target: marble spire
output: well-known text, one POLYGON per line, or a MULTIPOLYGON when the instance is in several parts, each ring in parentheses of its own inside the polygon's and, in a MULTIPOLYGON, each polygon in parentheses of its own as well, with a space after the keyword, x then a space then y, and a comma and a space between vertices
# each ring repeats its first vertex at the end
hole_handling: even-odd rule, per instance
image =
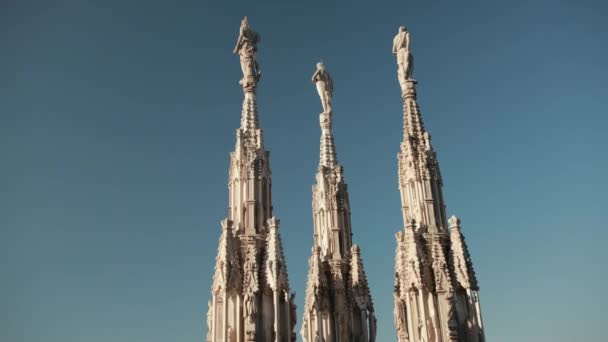
POLYGON ((480 342, 485 341, 478 295, 478 289, 471 260, 457 218, 446 219, 445 206, 442 190, 442 180, 436 153, 431 143, 430 134, 425 130, 417 100, 416 87, 417 82, 413 79, 413 57, 411 53, 409 32, 402 25, 393 40, 393 52, 397 58, 397 72, 403 103, 403 138, 398 156, 399 184, 402 206, 401 210, 405 228, 396 235, 397 244, 395 266, 394 320, 399 342, 445 342, 449 341, 480 342))
POLYGON ((295 310, 294 297, 290 290, 279 228, 279 220, 272 214, 271 189, 271 175, 268 151, 264 149, 262 131, 259 124, 256 100, 257 85, 261 75, 259 65, 256 60, 257 47, 260 37, 249 25, 248 20, 243 18, 234 52, 239 55, 243 76, 239 83, 242 87, 244 96, 240 127, 236 130, 236 147, 231 154, 228 182, 229 201, 227 218, 223 220, 207 316, 207 342, 235 342, 256 341, 295 342, 295 310))
POLYGON ((332 129, 333 112, 332 108, 333 80, 322 63, 318 63, 312 78, 321 99, 323 111, 320 115, 321 135, 319 165, 316 176, 316 183, 313 187, 313 243, 312 254, 309 260, 309 266, 304 313, 301 334, 304 341, 311 342, 321 341, 326 342, 349 341, 375 341, 376 331, 376 321, 373 304, 363 265, 360 248, 352 243, 352 238, 348 189, 343 176, 343 169, 337 160, 332 129))

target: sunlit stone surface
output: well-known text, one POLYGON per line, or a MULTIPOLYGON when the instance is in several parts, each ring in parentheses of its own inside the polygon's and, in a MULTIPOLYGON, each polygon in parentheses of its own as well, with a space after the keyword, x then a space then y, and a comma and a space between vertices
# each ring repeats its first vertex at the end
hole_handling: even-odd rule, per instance
POLYGON ((442 181, 436 154, 432 147, 429 133, 424 128, 416 97, 416 82, 413 78, 413 59, 410 49, 410 34, 401 26, 393 41, 393 53, 397 56, 398 77, 403 99, 403 139, 398 157, 399 181, 404 229, 396 234, 397 243, 395 265, 394 319, 399 342, 440 342, 447 341, 480 342, 485 341, 478 294, 478 286, 470 257, 460 227, 460 220, 454 215, 447 221, 442 191, 442 181))
POLYGON ((304 341, 309 342, 325 341, 323 342, 353 341, 364 342, 375 341, 376 331, 376 320, 370 292, 364 270, 359 247, 352 242, 348 189, 343 176, 343 169, 337 161, 332 129, 332 107, 333 81, 321 62, 312 77, 320 97, 323 111, 320 115, 321 136, 319 165, 316 177, 316 183, 313 187, 313 206, 314 244, 310 258, 303 321, 300 333, 304 341))
POLYGON ((261 73, 256 58, 257 44, 260 36, 250 28, 246 17, 241 24, 238 40, 234 52, 239 54, 243 77, 240 82, 244 92, 241 125, 236 132, 236 146, 231 155, 228 183, 229 198, 228 217, 222 221, 222 231, 219 243, 212 288, 212 298, 208 303, 207 326, 208 330, 207 341, 214 342, 269 341, 278 342, 295 342, 294 328, 296 319, 294 297, 289 288, 287 270, 281 244, 278 219, 272 215, 271 190, 271 176, 268 153, 264 148, 262 131, 259 126, 256 102, 256 89, 261 73))

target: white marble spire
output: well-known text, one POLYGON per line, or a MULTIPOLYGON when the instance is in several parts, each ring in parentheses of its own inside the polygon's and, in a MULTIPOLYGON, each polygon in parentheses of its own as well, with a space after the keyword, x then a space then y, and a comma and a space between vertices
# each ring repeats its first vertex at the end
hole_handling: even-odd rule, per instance
POLYGON ((295 304, 288 282, 287 269, 281 243, 279 221, 272 213, 270 164, 268 151, 264 149, 262 133, 259 123, 256 101, 257 84, 260 78, 259 66, 256 60, 257 45, 260 36, 250 28, 246 17, 242 22, 235 51, 239 55, 243 77, 240 82, 244 93, 244 98, 240 126, 237 130, 235 150, 231 154, 228 182, 229 199, 228 218, 222 222, 222 234, 220 238, 212 291, 207 317, 208 330, 207 342, 235 342, 256 341, 295 342, 295 304))
POLYGON ((446 342, 450 341, 477 342, 485 341, 477 293, 476 280, 474 287, 470 281, 474 276, 472 265, 456 218, 451 219, 448 227, 442 190, 442 180, 436 154, 431 144, 429 133, 425 130, 416 95, 416 81, 412 79, 413 59, 410 48, 410 36, 405 27, 401 27, 393 40, 393 53, 397 55, 398 76, 403 102, 403 139, 398 157, 399 179, 404 230, 396 234, 397 244, 395 267, 395 323, 399 342, 446 342))
POLYGON ((319 93, 323 110, 320 116, 321 136, 319 165, 316 176, 316 183, 313 187, 313 235, 314 243, 309 265, 307 289, 301 334, 304 340, 309 342, 322 341, 326 342, 349 341, 374 341, 376 333, 376 321, 371 295, 363 267, 363 263, 359 247, 352 244, 352 239, 348 190, 343 175, 343 169, 337 161, 332 129, 332 106, 333 80, 322 63, 318 63, 312 79, 319 93))

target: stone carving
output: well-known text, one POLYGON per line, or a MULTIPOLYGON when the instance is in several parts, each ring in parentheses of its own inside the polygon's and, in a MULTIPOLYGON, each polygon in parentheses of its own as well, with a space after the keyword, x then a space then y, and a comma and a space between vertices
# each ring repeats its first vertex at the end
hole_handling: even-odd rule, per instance
POLYGON ((399 336, 399 341, 408 340, 407 321, 407 314, 405 306, 403 302, 395 292, 394 297, 394 323, 397 330, 398 338, 399 336))
POLYGON ((260 41, 260 35, 250 28, 247 17, 244 17, 241 23, 239 34, 236 45, 233 52, 238 53, 240 57, 240 61, 243 77, 240 82, 240 83, 245 91, 254 91, 256 83, 258 82, 261 76, 261 73, 259 65, 256 60, 257 45, 260 41))
POLYGON ((316 70, 312 77, 312 82, 315 83, 318 93, 321 99, 322 104, 324 113, 331 113, 331 107, 333 91, 333 80, 329 74, 325 69, 324 65, 321 61, 316 64, 316 70))
POLYGON ((400 26, 397 35, 394 37, 392 51, 397 57, 398 71, 398 78, 403 92, 405 92, 406 86, 406 81, 411 80, 413 73, 413 56, 410 51, 410 37, 409 33, 404 26, 400 26))
POLYGON ((228 336, 227 341, 230 342, 236 342, 236 338, 235 336, 234 329, 229 325, 228 327, 227 338, 228 336))
POLYGON ((396 234, 397 245, 395 257, 395 323, 400 342, 407 341, 402 333, 404 326, 399 305, 403 305, 409 321, 405 326, 410 327, 409 338, 413 342, 424 342, 441 341, 446 342, 483 340, 483 329, 479 304, 475 300, 478 290, 471 261, 456 216, 446 221, 445 206, 442 193, 442 181, 436 154, 431 143, 430 134, 425 130, 416 97, 416 83, 413 79, 413 59, 410 48, 410 35, 402 26, 393 40, 393 52, 397 58, 399 83, 402 91, 403 109, 403 138, 398 158, 399 176, 399 187, 402 203, 402 213, 405 229, 396 234), (471 324, 473 328, 468 330, 466 324, 471 324), (458 302, 465 305, 454 305, 458 302))
POLYGON ((268 340, 273 330, 279 332, 281 338, 287 340, 293 333, 293 323, 285 306, 285 300, 276 296, 261 298, 268 295, 268 278, 272 278, 276 293, 290 294, 285 261, 282 252, 281 241, 277 219, 268 220, 272 217, 271 175, 269 159, 269 152, 264 149, 262 130, 259 124, 255 90, 260 77, 259 66, 256 61, 257 45, 260 41, 260 36, 249 27, 248 20, 244 17, 239 31, 239 35, 234 51, 239 54, 242 73, 241 82, 244 92, 240 125, 236 132, 236 146, 230 157, 229 179, 228 184, 229 198, 228 217, 223 223, 222 235, 220 237, 212 288, 212 298, 207 318, 208 331, 207 342, 216 342, 255 341, 263 337, 268 340), (264 302, 264 310, 260 307, 264 302))
POLYGON ((213 308, 211 300, 209 300, 208 303, 207 315, 206 316, 207 332, 206 341, 211 341, 212 339, 212 333, 213 313, 213 308))
POLYGON ((376 334, 373 302, 365 274, 359 247, 353 244, 350 222, 350 212, 347 187, 344 180, 342 168, 337 161, 332 128, 332 106, 333 80, 322 63, 318 63, 312 78, 320 97, 323 108, 320 118, 321 134, 320 155, 312 199, 314 230, 314 244, 310 260, 302 327, 300 332, 304 341, 311 342, 317 341, 330 342, 344 341, 373 342, 376 334))

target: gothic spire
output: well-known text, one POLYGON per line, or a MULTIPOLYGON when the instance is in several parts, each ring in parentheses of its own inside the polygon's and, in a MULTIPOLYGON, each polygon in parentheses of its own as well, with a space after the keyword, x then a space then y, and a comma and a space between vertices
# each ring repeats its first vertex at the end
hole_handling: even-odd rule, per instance
POLYGON ((281 238, 278 230, 279 220, 273 217, 268 220, 269 232, 267 238, 267 247, 265 260, 266 272, 266 278, 271 289, 274 290, 285 290, 289 288, 287 270, 285 259, 283 251, 281 238))
POLYGON ((403 103, 403 139, 398 157, 399 185, 405 230, 396 234, 397 244, 395 266, 395 322, 400 342, 446 341, 483 342, 484 338, 477 294, 471 285, 472 266, 456 219, 451 219, 450 224, 452 230, 449 234, 442 191, 442 181, 436 154, 430 142, 430 136, 424 127, 416 96, 416 81, 412 78, 413 58, 410 49, 410 35, 402 25, 393 41, 393 52, 397 58, 398 76, 403 103), (458 288, 454 286, 457 282, 465 285, 458 288))
POLYGON ((321 132, 320 159, 316 177, 316 183, 313 187, 313 207, 314 243, 309 264, 308 279, 302 328, 301 333, 304 340, 308 342, 320 341, 331 342, 353 340, 364 342, 375 341, 375 325, 376 321, 373 310, 373 305, 358 246, 352 246, 349 197, 347 186, 344 181, 343 170, 337 161, 332 131, 332 106, 333 80, 322 63, 318 63, 312 78, 321 99, 323 111, 320 115, 321 132))
POLYGON ((465 289, 479 290, 477 281, 472 262, 464 236, 462 234, 460 224, 460 219, 454 215, 449 218, 450 227, 451 255, 454 265, 456 280, 461 287, 465 289))
POLYGON ((271 178, 269 152, 264 149, 256 102, 257 83, 260 77, 259 65, 256 60, 257 44, 261 38, 250 27, 245 17, 241 25, 234 53, 238 53, 243 76, 240 81, 244 94, 240 126, 236 131, 236 146, 230 157, 228 184, 229 199, 228 217, 223 224, 224 228, 219 243, 215 274, 212 287, 212 299, 209 303, 208 316, 208 342, 242 341, 294 341, 295 309, 294 300, 289 288, 286 265, 281 243, 278 222, 272 213, 271 178))

